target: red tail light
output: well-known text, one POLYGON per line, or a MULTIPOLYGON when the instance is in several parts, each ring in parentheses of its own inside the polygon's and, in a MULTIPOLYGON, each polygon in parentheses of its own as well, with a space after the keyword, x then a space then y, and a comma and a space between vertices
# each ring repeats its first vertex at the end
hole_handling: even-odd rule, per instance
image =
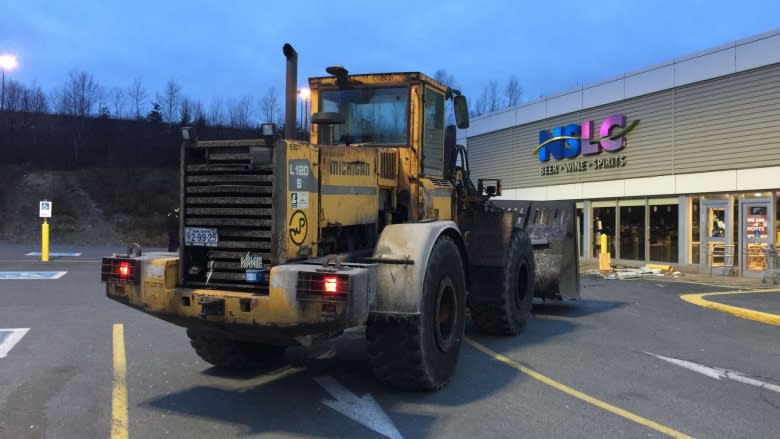
POLYGON ((113 284, 136 284, 140 283, 140 263, 137 259, 114 257, 107 257, 102 259, 101 281, 113 284))
POLYGON ((129 278, 131 275, 131 266, 129 262, 123 261, 119 263, 118 269, 120 278, 129 278))
POLYGON ((327 276, 323 278, 323 292, 328 293, 334 294, 339 292, 339 284, 338 277, 334 276, 327 276))
POLYGON ((333 302, 339 302, 346 301, 351 289, 349 276, 341 273, 301 272, 298 275, 297 295, 300 300, 315 300, 320 301, 324 299, 333 302))

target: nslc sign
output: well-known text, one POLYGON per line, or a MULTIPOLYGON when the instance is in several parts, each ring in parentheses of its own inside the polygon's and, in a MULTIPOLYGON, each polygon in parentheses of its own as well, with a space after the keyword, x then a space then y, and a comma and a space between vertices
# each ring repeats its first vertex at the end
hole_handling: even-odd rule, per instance
POLYGON ((551 130, 541 130, 539 136, 539 144, 533 152, 539 154, 539 161, 548 162, 552 156, 555 160, 574 159, 581 155, 587 156, 599 154, 603 151, 614 152, 620 151, 625 145, 625 136, 638 125, 639 119, 627 124, 625 115, 613 115, 604 119, 599 127, 598 136, 594 130, 594 121, 588 119, 580 124, 572 124, 562 127, 557 127, 551 130))

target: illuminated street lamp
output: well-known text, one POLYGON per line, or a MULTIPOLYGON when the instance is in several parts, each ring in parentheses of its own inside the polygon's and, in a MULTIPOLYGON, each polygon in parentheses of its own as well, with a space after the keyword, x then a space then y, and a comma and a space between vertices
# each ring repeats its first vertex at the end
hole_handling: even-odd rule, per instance
POLYGON ((302 115, 302 128, 304 131, 308 129, 308 104, 310 96, 310 89, 306 88, 302 88, 304 89, 299 89, 299 94, 302 100, 302 109, 301 107, 302 115))
POLYGON ((2 93, 0 96, 0 110, 5 110, 5 74, 6 70, 12 70, 17 67, 18 64, 15 56, 8 54, 0 55, 0 68, 2 71, 2 93))

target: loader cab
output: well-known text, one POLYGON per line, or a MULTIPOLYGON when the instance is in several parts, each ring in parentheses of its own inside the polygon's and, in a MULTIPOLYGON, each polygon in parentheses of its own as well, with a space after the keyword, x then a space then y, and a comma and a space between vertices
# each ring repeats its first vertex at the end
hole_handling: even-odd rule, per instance
POLYGON ((312 143, 323 145, 394 147, 410 150, 415 159, 414 172, 424 176, 444 177, 445 122, 448 109, 447 100, 452 100, 458 128, 468 128, 468 112, 465 97, 458 91, 444 85, 421 73, 402 73, 349 75, 346 69, 340 66, 334 66, 327 69, 331 76, 310 78, 312 121, 310 136, 312 143))
MULTIPOLYGON (((463 97, 456 91, 421 73, 398 73, 349 75, 344 67, 334 66, 326 69, 331 76, 310 78, 312 121, 310 139, 313 144, 318 145, 322 170, 320 184, 324 187, 362 187, 372 194, 376 192, 376 200, 364 200, 345 209, 350 197, 323 194, 321 202, 324 212, 323 235, 331 224, 352 224, 373 223, 378 233, 388 224, 429 220, 445 220, 454 218, 454 211, 445 164, 445 124, 448 98, 456 103, 459 127, 468 127, 468 114, 463 97), (371 177, 361 182, 357 181, 355 165, 368 164, 371 177)), ((340 194, 348 189, 337 189, 340 194)))

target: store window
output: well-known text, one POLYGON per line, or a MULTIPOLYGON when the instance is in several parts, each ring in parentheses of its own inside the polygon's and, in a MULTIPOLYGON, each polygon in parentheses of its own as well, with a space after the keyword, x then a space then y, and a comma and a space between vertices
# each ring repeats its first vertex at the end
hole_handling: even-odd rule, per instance
POLYGON ((676 203, 671 204, 671 200, 651 200, 650 213, 650 260, 654 261, 669 262, 675 263, 678 262, 678 223, 679 219, 678 214, 679 207, 675 199, 672 200, 676 203))
POLYGON ((688 222, 690 226, 689 231, 690 238, 689 257, 689 264, 700 264, 700 220, 699 197, 692 197, 690 200, 689 220, 688 222))
POLYGON ((711 207, 707 209, 707 231, 708 237, 717 238, 724 238, 726 233, 725 224, 725 215, 726 209, 721 207, 711 207))
POLYGON ((629 260, 645 260, 645 200, 637 200, 637 202, 627 206, 621 200, 620 213, 620 251, 619 258, 629 260))
POLYGON ((614 241, 616 226, 615 220, 616 216, 616 207, 593 207, 593 255, 597 257, 600 252, 600 238, 602 234, 606 234, 608 241, 608 251, 615 256, 614 241))
POLYGON ((775 204, 776 208, 776 217, 775 232, 776 236, 774 241, 776 246, 780 246, 780 197, 778 197, 775 204))

